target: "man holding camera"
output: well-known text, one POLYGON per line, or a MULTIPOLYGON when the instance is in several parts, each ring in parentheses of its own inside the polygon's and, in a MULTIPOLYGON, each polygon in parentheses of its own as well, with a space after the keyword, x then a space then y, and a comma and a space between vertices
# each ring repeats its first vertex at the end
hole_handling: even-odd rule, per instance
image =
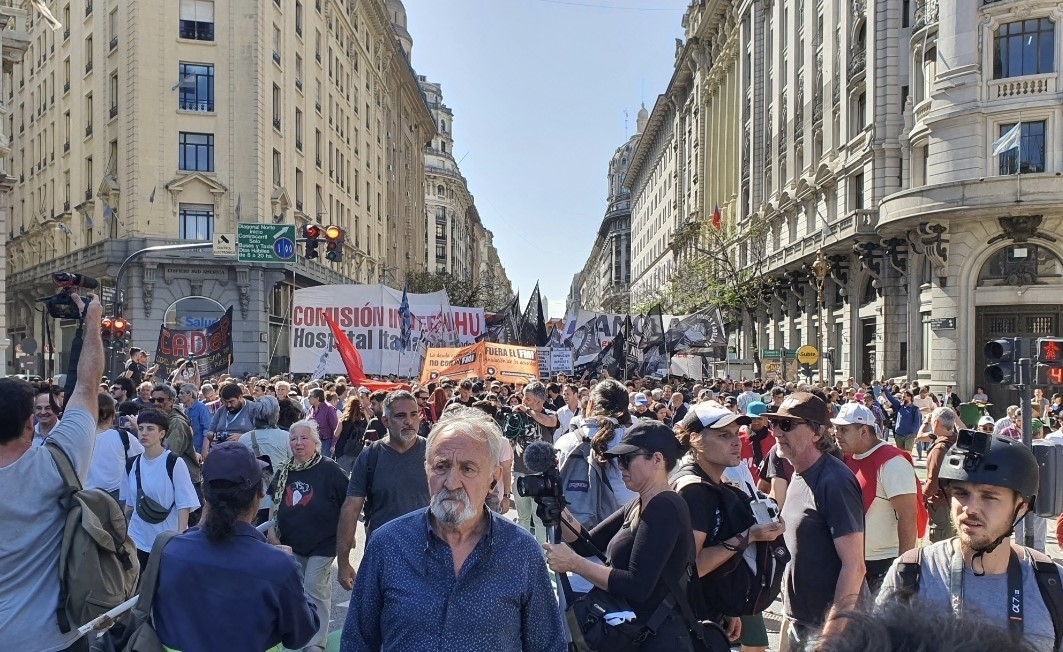
MULTIPOLYGON (((533 381, 524 387, 522 404, 513 407, 514 412, 525 416, 525 442, 542 441, 553 444, 553 435, 559 426, 559 421, 555 412, 545 407, 548 396, 546 387, 538 381, 533 381)), ((527 530, 534 533, 540 545, 546 542, 546 527, 536 516, 536 506, 533 498, 517 495, 515 502, 519 523, 527 530)), ((513 469, 514 484, 526 474, 530 473, 523 460, 523 450, 515 450, 513 469)), ((512 498, 510 495, 502 498, 512 498)))
MULTIPOLYGON (((59 599, 59 565, 66 513, 60 505, 60 498, 66 488, 50 452, 44 446, 32 447, 33 431, 34 391, 31 385, 21 380, 6 378, 0 380, 0 453, 0 495, 6 497, 0 503, 0 523, 4 523, 4 534, 0 539, 0 612, 0 644, 4 649, 46 652, 89 650, 88 639, 78 639, 77 629, 65 635, 60 632, 55 610, 59 599)), ((90 294, 87 309, 80 295, 72 294, 71 298, 84 320, 83 345, 77 367, 77 383, 67 398, 63 418, 48 434, 47 441, 54 442, 69 458, 80 478, 86 478, 95 440, 98 386, 104 368, 104 357, 100 326, 103 310, 98 298, 90 294)))
POLYGON ((145 375, 147 368, 148 355, 145 351, 137 347, 130 347, 129 360, 126 365, 122 377, 130 379, 134 386, 139 386, 145 379, 145 375))

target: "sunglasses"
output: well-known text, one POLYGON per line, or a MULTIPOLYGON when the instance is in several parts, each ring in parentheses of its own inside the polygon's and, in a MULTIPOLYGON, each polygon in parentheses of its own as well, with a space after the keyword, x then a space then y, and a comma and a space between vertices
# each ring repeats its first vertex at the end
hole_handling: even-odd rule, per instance
POLYGON ((777 429, 783 432, 789 432, 798 425, 805 424, 813 425, 813 422, 805 420, 799 420, 769 419, 769 423, 773 429, 777 429))
POLYGON ((634 458, 641 457, 652 457, 654 453, 640 452, 634 452, 632 453, 618 455, 617 458, 619 464, 622 469, 628 469, 634 458))
POLYGON ((154 403, 163 403, 170 399, 168 399, 164 397, 153 397, 149 400, 154 403))

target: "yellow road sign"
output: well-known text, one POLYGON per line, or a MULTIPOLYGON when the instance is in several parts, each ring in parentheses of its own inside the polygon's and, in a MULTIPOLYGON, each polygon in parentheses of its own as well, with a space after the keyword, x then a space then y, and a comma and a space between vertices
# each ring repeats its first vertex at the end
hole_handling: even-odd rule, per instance
POLYGON ((818 349, 816 347, 809 345, 804 345, 797 349, 796 355, 797 359, 801 364, 814 365, 818 363, 820 356, 818 349))

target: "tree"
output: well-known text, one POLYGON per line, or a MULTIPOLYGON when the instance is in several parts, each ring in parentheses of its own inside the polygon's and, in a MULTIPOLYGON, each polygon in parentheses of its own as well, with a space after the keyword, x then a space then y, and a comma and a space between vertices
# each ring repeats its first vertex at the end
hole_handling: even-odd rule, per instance
POLYGON ((452 306, 483 307, 489 312, 498 312, 511 298, 510 286, 498 282, 493 275, 486 275, 478 282, 446 272, 436 273, 421 270, 406 273, 406 279, 409 284, 409 291, 415 293, 428 293, 445 290, 452 306))
POLYGON ((692 221, 676 234, 671 244, 672 253, 677 262, 675 271, 660 290, 645 293, 636 302, 637 312, 643 312, 657 302, 661 302, 666 312, 673 314, 688 314, 711 305, 719 307, 726 323, 735 324, 743 312, 754 312, 764 288, 764 277, 766 242, 770 229, 768 223, 760 218, 752 218, 739 225, 728 222, 717 228, 701 220, 692 221))

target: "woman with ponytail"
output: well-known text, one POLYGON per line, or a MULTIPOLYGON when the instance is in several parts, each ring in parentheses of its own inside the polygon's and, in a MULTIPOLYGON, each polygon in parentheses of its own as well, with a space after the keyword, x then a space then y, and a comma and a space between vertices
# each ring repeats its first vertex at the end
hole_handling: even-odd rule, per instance
POLYGON ((225 442, 213 447, 203 466, 204 515, 198 527, 170 540, 163 549, 152 609, 155 630, 167 650, 193 650, 221 649, 239 652, 259 652, 282 647, 300 650, 316 636, 321 622, 303 588, 302 573, 289 548, 273 546, 251 525, 264 494, 263 474, 266 464, 256 459, 251 450, 239 442, 225 442), (225 614, 223 619, 202 617, 206 614, 225 614))

